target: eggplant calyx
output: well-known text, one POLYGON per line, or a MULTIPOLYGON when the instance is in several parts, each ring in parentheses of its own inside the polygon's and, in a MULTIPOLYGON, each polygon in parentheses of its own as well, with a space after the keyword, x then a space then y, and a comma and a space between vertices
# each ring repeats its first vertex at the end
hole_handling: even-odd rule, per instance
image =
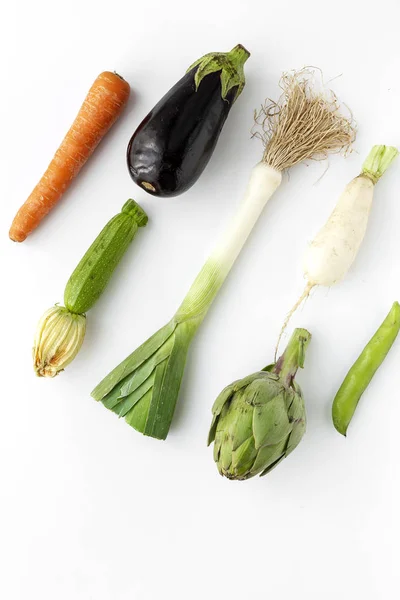
POLYGON ((233 48, 230 52, 224 53, 211 53, 207 54, 194 63, 189 67, 188 72, 197 67, 196 71, 194 75, 194 80, 197 90, 202 80, 208 75, 215 72, 221 71, 221 97, 225 100, 229 92, 233 88, 237 88, 233 101, 235 101, 242 91, 245 85, 244 64, 251 54, 240 44, 233 48))

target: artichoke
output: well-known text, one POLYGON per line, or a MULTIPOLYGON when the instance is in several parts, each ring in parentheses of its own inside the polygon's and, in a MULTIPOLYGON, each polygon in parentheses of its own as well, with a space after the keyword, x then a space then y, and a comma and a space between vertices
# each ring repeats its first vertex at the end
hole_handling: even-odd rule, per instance
POLYGON ((306 329, 295 329, 284 353, 275 364, 235 382, 224 389, 215 401, 212 409, 213 417, 208 440, 209 446, 214 440, 214 458, 220 474, 230 479, 244 480, 259 474, 264 476, 293 451, 302 439, 306 426, 306 415, 302 392, 299 386, 294 380, 298 367, 303 367, 306 348, 312 336, 306 329))

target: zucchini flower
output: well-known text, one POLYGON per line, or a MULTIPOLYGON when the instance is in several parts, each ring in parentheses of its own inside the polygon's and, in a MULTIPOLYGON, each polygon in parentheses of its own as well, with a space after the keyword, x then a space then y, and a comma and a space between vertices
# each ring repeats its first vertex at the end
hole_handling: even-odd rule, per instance
POLYGON ((75 358, 81 347, 85 336, 86 326, 86 319, 85 315, 71 313, 67 308, 59 306, 54 306, 46 311, 42 316, 38 324, 35 337, 33 353, 34 365, 34 369, 37 375, 41 377, 53 377, 63 370, 75 358))
POLYGON ((209 434, 208 444, 214 443, 214 458, 220 474, 230 479, 245 480, 258 474, 263 475, 268 473, 293 451, 302 439, 306 426, 306 415, 302 392, 299 386, 294 380, 298 367, 303 367, 306 348, 312 336, 304 329, 296 329, 293 334, 284 353, 275 364, 235 382, 224 389, 216 400, 212 408, 213 418, 209 434))

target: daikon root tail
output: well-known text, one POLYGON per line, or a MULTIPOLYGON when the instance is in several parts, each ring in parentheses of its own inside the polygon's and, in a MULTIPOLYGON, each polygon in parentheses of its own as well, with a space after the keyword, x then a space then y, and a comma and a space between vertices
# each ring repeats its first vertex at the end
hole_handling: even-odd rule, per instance
POLYGON ((275 350, 275 363, 277 359, 280 342, 285 331, 288 325, 290 320, 293 315, 303 302, 306 298, 307 299, 311 291, 316 284, 314 283, 308 282, 302 294, 290 311, 287 315, 285 320, 282 326, 278 339, 275 350))
POLYGON ((351 115, 345 116, 341 114, 341 106, 337 98, 331 90, 316 91, 315 71, 305 69, 284 74, 281 80, 280 86, 283 92, 277 103, 268 99, 255 117, 256 126, 253 135, 261 138, 265 146, 263 161, 280 172, 308 159, 319 160, 325 159, 332 152, 349 151, 356 135, 356 128, 351 115))

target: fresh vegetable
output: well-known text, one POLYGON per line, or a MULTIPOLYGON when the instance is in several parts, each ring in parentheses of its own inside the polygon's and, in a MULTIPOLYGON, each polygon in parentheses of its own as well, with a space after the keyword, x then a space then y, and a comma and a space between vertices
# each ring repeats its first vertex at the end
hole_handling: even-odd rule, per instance
POLYGON ((217 398, 212 408, 213 418, 208 439, 208 446, 214 441, 214 458, 220 474, 230 479, 245 480, 258 474, 263 475, 267 474, 295 449, 303 437, 306 426, 306 413, 301 389, 294 379, 298 368, 304 366, 305 351, 311 338, 309 332, 304 329, 296 329, 284 353, 275 364, 235 382, 225 388, 217 398))
POLYGON ((124 79, 115 73, 109 72, 103 72, 97 78, 90 89, 70 129, 66 135, 43 176, 26 201, 17 212, 9 232, 11 240, 21 242, 39 225, 42 220, 57 203, 93 152, 101 140, 119 116, 127 102, 130 91, 130 86, 124 79))
POLYGON ((394 302, 393 306, 385 319, 379 328, 363 350, 360 355, 347 374, 333 401, 332 412, 333 423, 338 432, 346 436, 348 427, 362 395, 385 358, 393 344, 400 330, 400 306, 398 302, 394 302))
POLYGON ((284 323, 278 340, 277 349, 283 333, 292 315, 307 297, 315 286, 320 285, 329 287, 339 282, 346 275, 357 255, 365 234, 376 184, 391 164, 398 154, 398 149, 388 146, 378 145, 373 147, 362 167, 362 172, 347 185, 328 220, 308 247, 304 257, 303 266, 304 276, 307 282, 304 292, 289 313, 284 323))
POLYGON ((63 370, 77 355, 82 345, 85 336, 86 328, 86 316, 72 313, 65 308, 56 305, 45 312, 41 318, 38 324, 35 337, 33 354, 34 360, 34 368, 37 375, 41 377, 53 377, 63 370))
POLYGON ((132 179, 149 193, 158 196, 174 196, 182 193, 192 186, 201 174, 209 161, 217 143, 222 128, 233 104, 242 91, 245 84, 243 65, 250 55, 243 46, 238 45, 227 53, 211 53, 206 55, 192 65, 188 71, 158 103, 145 118, 134 133, 129 143, 127 153, 128 168, 132 179))
POLYGON ((144 227, 148 219, 146 214, 140 206, 132 200, 128 200, 122 208, 121 212, 112 218, 106 225, 82 258, 72 274, 66 286, 64 294, 65 307, 55 306, 45 312, 38 324, 34 347, 34 368, 38 376, 53 377, 63 370, 76 356, 83 342, 86 329, 86 313, 94 304, 103 292, 120 260, 133 239, 139 227, 144 227))
POLYGON ((244 201, 232 223, 197 277, 180 307, 172 319, 114 369, 92 392, 93 397, 121 417, 125 417, 128 424, 145 434, 160 439, 166 439, 172 419, 184 370, 188 348, 197 330, 269 198, 280 185, 283 171, 304 160, 322 156, 350 145, 354 136, 354 130, 350 121, 340 114, 338 102, 313 90, 306 73, 302 72, 285 76, 283 80, 283 95, 279 102, 264 107, 265 118, 262 127, 265 149, 263 158, 251 173, 244 201))
POLYGON ((149 219, 143 209, 134 201, 130 199, 123 206, 120 213, 116 215, 110 220, 82 258, 72 274, 65 288, 64 297, 65 306, 73 313, 86 313, 94 304, 100 296, 107 285, 115 269, 134 237, 139 227, 144 227, 149 219))

